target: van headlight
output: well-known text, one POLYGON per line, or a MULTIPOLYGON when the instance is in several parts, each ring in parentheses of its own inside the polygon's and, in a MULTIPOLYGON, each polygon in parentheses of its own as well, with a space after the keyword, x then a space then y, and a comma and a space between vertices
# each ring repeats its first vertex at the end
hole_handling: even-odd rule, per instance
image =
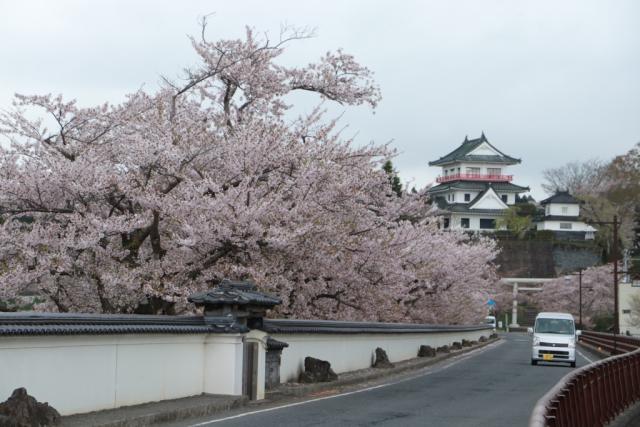
POLYGON ((533 346, 538 346, 540 343, 540 338, 536 337, 534 337, 533 340, 533 346))
POLYGON ((575 348, 575 340, 571 340, 570 342, 569 340, 568 347, 571 348, 575 348))

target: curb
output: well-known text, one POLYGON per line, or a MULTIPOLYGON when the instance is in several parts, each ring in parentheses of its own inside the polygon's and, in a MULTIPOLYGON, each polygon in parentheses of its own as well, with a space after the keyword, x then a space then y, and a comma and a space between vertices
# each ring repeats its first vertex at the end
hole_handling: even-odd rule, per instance
POLYGON ((611 357, 611 354, 602 350, 598 349, 598 347, 586 343, 581 341, 578 341, 578 345, 599 356, 604 359, 605 358, 611 357))
POLYGON ((620 414, 606 425, 608 427, 634 427, 640 425, 640 402, 633 403, 620 414))
POLYGON ((61 427, 145 427, 187 418, 205 417, 244 406, 248 401, 247 396, 232 396, 200 395, 198 396, 169 400, 88 413, 62 417, 61 427))
POLYGON ((418 357, 394 363, 396 365, 392 368, 369 368, 338 374, 338 379, 330 382, 310 384, 292 383, 283 383, 275 389, 266 392, 265 400, 260 402, 267 403, 292 397, 301 397, 310 394, 362 383, 412 371, 416 371, 429 366, 459 355, 465 354, 469 352, 486 346, 500 340, 500 338, 490 338, 486 342, 480 343, 470 347, 466 347, 460 350, 451 350, 450 353, 439 353, 434 357, 418 357))

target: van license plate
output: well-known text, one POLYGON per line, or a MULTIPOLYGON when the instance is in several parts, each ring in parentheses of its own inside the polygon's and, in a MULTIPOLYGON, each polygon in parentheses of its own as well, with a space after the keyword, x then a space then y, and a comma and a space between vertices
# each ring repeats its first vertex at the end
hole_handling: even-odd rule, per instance
POLYGON ((543 354, 543 360, 545 361, 549 361, 553 360, 553 354, 543 354))

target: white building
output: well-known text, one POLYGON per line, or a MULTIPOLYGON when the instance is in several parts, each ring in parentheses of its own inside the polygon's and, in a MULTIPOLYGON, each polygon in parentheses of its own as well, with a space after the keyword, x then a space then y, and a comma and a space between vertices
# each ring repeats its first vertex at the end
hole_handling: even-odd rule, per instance
POLYGON ((489 231, 496 229, 496 220, 504 215, 509 206, 514 205, 518 194, 529 190, 529 188, 512 184, 513 176, 506 173, 507 167, 522 161, 505 154, 489 143, 483 132, 480 138, 469 140, 467 137, 457 149, 435 161, 429 162, 429 166, 441 166, 442 174, 436 179, 437 185, 427 191, 443 214, 445 228, 489 231))
POLYGON ((565 191, 557 191, 554 195, 540 202, 540 204, 544 209, 544 216, 535 222, 537 230, 550 230, 554 232, 557 237, 573 240, 589 240, 594 239, 596 229, 582 221, 580 217, 580 206, 582 202, 565 191))
POLYGON ((640 279, 625 281, 623 278, 618 285, 619 299, 619 329, 621 334, 629 334, 635 336, 640 336, 640 312, 638 312, 637 303, 633 300, 636 298, 640 298, 640 279))

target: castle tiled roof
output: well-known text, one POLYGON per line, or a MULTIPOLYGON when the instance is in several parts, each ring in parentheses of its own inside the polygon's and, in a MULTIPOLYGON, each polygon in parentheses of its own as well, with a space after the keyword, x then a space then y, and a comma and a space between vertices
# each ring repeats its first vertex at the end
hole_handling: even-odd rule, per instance
POLYGON ((490 182, 467 181, 454 181, 437 185, 429 189, 427 193, 435 193, 453 190, 459 190, 463 191, 467 190, 484 192, 490 184, 496 192, 521 192, 530 191, 529 187, 525 187, 506 182, 496 182, 488 183, 490 182))
POLYGON ((503 153, 495 147, 487 140, 487 139, 483 132, 481 136, 482 137, 470 140, 466 137, 462 144, 462 145, 453 151, 437 160, 429 162, 429 166, 436 166, 443 165, 455 162, 473 162, 490 163, 513 164, 521 163, 521 160, 507 155, 503 153), (483 143, 485 143, 499 153, 498 155, 475 155, 470 153, 483 143))
POLYGON ((571 204, 580 204, 583 202, 573 196, 567 191, 557 191, 554 195, 548 198, 541 201, 539 204, 544 205, 552 203, 571 204))
MULTIPOLYGON (((437 205, 440 210, 449 212, 454 213, 473 213, 478 214, 499 215, 503 215, 505 211, 504 209, 470 209, 469 207, 479 199, 477 196, 473 201, 469 202, 461 203, 448 203, 443 197, 439 197, 435 199, 437 205)), ((481 197, 484 193, 484 192, 479 195, 481 197)))

